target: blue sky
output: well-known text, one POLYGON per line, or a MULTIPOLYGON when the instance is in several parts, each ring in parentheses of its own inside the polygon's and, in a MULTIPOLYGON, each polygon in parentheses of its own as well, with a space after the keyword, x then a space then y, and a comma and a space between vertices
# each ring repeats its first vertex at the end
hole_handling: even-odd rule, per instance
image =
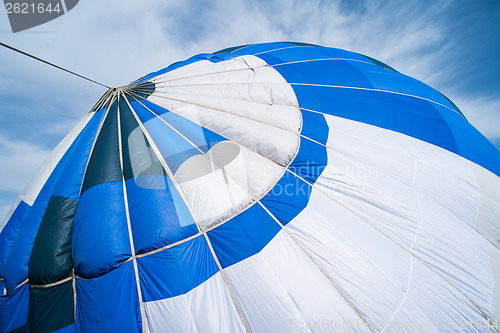
MULTIPOLYGON (((262 1, 222 0, 203 1, 199 0, 97 1, 82 0, 72 11, 53 21, 21 33, 12 34, 5 12, 0 12, 0 41, 23 50, 111 86, 121 86, 148 73, 198 53, 211 52, 234 45, 283 40, 300 41, 347 49, 374 57, 404 73, 423 81, 442 92, 457 104, 472 124, 500 149, 500 0, 443 1, 410 0, 402 1, 362 1, 266 0, 262 1)), ((106 89, 4 49, 0 49, 0 220, 4 217, 22 189, 48 154, 64 136, 93 106, 106 89)))

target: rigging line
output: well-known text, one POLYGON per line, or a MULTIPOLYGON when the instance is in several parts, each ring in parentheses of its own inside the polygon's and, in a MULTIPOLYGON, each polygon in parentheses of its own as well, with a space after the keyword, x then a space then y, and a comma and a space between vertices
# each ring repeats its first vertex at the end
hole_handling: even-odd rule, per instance
POLYGON ((104 87, 110 89, 112 88, 108 86, 96 81, 76 73, 66 69, 47 61, 20 50, 11 46, 8 45, 1 42, 0 41, 0 46, 2 46, 9 49, 34 59, 51 66, 76 76, 104 87))

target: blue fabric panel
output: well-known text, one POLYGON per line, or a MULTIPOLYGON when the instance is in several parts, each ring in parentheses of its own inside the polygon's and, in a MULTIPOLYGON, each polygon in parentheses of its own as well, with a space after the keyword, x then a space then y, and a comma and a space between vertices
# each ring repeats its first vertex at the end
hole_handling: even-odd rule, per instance
POLYGON ((142 292, 144 301, 153 301, 178 296, 186 293, 200 285, 218 272, 218 268, 209 248, 204 236, 199 236, 191 240, 160 252, 137 259, 139 271, 142 292))
POLYGON ((449 110, 441 106, 437 105, 435 107, 441 114, 450 127, 458 147, 458 154, 463 157, 483 167, 499 176, 500 176, 500 153, 494 145, 486 138, 464 118, 460 115, 449 110))
POLYGON ((196 225, 185 203, 168 177, 157 175, 143 175, 126 181, 129 211, 135 250, 137 254, 151 251, 179 241, 195 234, 198 232, 196 225))
MULTIPOLYGON (((188 139, 195 145, 203 151, 206 152, 215 144, 222 141, 226 141, 225 138, 181 116, 167 110, 155 104, 148 101, 141 101, 145 106, 159 116, 180 133, 188 139)), ((140 105, 132 104, 132 105, 138 116, 143 124, 157 117, 151 112, 138 103, 140 105)), ((153 121, 158 121, 157 119, 153 121)))
POLYGON ((312 187, 291 173, 286 171, 284 175, 269 193, 264 196, 260 201, 283 225, 286 225, 302 211, 308 204, 312 189, 312 187))
POLYGON ((378 67, 374 67, 368 64, 357 62, 359 63, 352 63, 353 66, 362 72, 372 85, 376 89, 392 91, 425 98, 444 105, 455 111, 455 108, 442 94, 431 87, 420 81, 405 75, 389 70, 378 67))
POLYGON ((312 141, 305 139, 301 139, 299 151, 297 155, 288 168, 288 169, 309 182, 313 184, 321 174, 325 168, 328 161, 327 158, 327 148, 324 146, 312 141))
POLYGON ((4 278, 6 282, 6 287, 9 293, 21 282, 28 278, 28 264, 32 248, 42 219, 46 208, 57 181, 58 181, 71 153, 75 147, 74 142, 69 148, 56 166, 39 193, 32 207, 29 211, 20 229, 17 237, 12 246, 10 254, 4 266, 4 278))
POLYGON ((306 137, 313 139, 325 145, 328 139, 329 131, 328 126, 324 117, 324 115, 312 112, 305 110, 301 110, 303 123, 302 125, 301 134, 306 137))
MULTIPOLYGON (((440 113, 427 101, 411 97, 383 92, 324 87, 314 87, 314 98, 300 98, 299 102, 301 107, 365 123, 402 133, 438 146, 453 152, 457 153, 456 143, 448 124, 440 113)), ((293 86, 297 96, 305 96, 310 90, 300 86, 293 86)), ((447 110, 451 113, 454 111, 447 110)))
POLYGON ((77 303, 76 314, 76 331, 92 333, 97 332, 141 332, 140 310, 134 270, 132 262, 127 262, 104 276, 92 279, 76 279, 76 286, 77 303))
MULTIPOLYGON (((326 60, 322 61, 297 63, 293 63, 274 67, 285 79, 289 84, 297 83, 342 86, 369 88, 373 88, 370 82, 361 71, 352 65, 352 62, 335 60, 326 60)), ((275 56, 267 54, 263 54, 258 56, 267 62, 276 62, 275 56)))
POLYGON ((361 55, 341 49, 322 47, 297 47, 293 49, 285 49, 273 51, 257 56, 262 58, 265 57, 269 60, 268 64, 273 65, 291 62, 308 60, 331 59, 349 59, 356 60, 356 62, 350 62, 351 65, 359 61, 367 62, 371 66, 376 67, 371 62, 361 55), (273 57, 266 57, 267 54, 273 57))
POLYGON ((7 223, 0 234, 0 276, 4 276, 4 266, 10 253, 10 251, 16 238, 27 215, 31 207, 26 203, 24 201, 20 201, 18 205, 9 219, 7 223))
POLYGON ((236 216, 229 221, 210 231, 207 234, 222 267, 225 268, 254 255, 260 252, 272 239, 281 229, 278 223, 258 204, 254 204, 251 208, 236 216))
POLYGON ((25 284, 16 289, 7 296, 0 296, 0 332, 9 332, 27 324, 28 320, 29 291, 29 286, 26 282, 25 284))
POLYGON ((115 268, 131 256, 131 252, 124 201, 123 182, 108 182, 94 186, 83 193, 78 204, 74 220, 73 231, 72 254, 76 275, 87 278, 93 278, 104 274, 115 268))
POLYGON ((80 134, 75 140, 75 147, 72 152, 68 157, 68 160, 53 191, 52 196, 60 196, 76 200, 78 200, 80 192, 81 185, 92 145, 100 122, 105 111, 101 111, 94 114, 92 118, 80 134))

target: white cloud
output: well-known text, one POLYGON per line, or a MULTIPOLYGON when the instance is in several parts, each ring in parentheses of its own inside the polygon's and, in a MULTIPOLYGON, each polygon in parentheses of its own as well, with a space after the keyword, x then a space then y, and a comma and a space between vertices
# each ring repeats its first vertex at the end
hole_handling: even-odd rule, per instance
POLYGON ((9 139, 2 135, 0 135, 0 159, 3 163, 0 163, 0 175, 2 175, 2 181, 0 187, 1 190, 6 191, 10 191, 16 193, 20 193, 28 181, 51 151, 30 142, 9 139))

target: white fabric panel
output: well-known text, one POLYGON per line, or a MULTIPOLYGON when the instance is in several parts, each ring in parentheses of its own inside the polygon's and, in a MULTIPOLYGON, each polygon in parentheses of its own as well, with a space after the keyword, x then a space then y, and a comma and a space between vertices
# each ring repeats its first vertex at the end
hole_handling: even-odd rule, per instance
POLYGON ((258 58, 253 56, 244 56, 217 63, 206 61, 186 66, 191 68, 179 72, 175 70, 156 79, 160 83, 153 94, 148 97, 149 101, 202 125, 270 159, 283 166, 287 165, 296 154, 299 144, 299 134, 302 123, 301 114, 293 89, 277 71, 258 58), (203 75, 207 73, 218 73, 220 74, 203 75), (187 78, 179 79, 183 74, 187 78))
POLYGON ((492 284, 488 251, 482 236, 473 229, 478 207, 478 191, 475 185, 475 176, 470 170, 468 161, 443 149, 404 135, 364 124, 331 116, 325 116, 330 129, 328 141, 328 165, 316 183, 319 188, 333 198, 344 204, 375 227, 416 254, 456 285, 469 296, 487 313, 490 308, 490 299, 492 284), (383 146, 374 143, 384 142, 383 146), (356 137, 348 133, 356 133, 356 137))
POLYGON ((156 333, 163 332, 245 332, 245 328, 228 291, 221 274, 218 273, 194 289, 183 295, 158 301, 144 302, 145 313, 146 317, 144 323, 146 332, 156 333))
MULTIPOLYGON (((285 83, 286 81, 282 77, 275 74, 276 70, 271 66, 252 68, 244 68, 247 70, 243 70, 224 72, 220 72, 208 75, 200 75, 183 78, 179 78, 172 81, 159 82, 156 87, 161 90, 165 88, 196 85, 209 85, 220 84, 224 85, 233 84, 241 84, 242 82, 257 83, 263 83, 267 84, 272 83, 285 83)), ((246 56, 240 58, 255 58, 252 56, 246 56)), ((234 60, 229 60, 227 62, 231 62, 234 60)), ((261 64, 265 64, 263 60, 261 64)))
MULTIPOLYGON (((339 284, 365 317, 375 324, 389 321, 405 298, 409 285, 411 289, 411 255, 389 240, 373 228, 367 226, 365 222, 341 206, 333 202, 320 192, 313 190, 307 208, 303 211, 290 223, 286 226, 294 235, 308 250, 333 279, 339 284)), ((412 301, 408 299, 406 312, 401 312, 399 320, 403 322, 418 319, 426 322, 426 317, 412 301)))
POLYGON ((295 103, 295 95, 291 96, 290 92, 293 88, 286 82, 281 83, 253 82, 242 82, 238 84, 223 84, 183 86, 161 87, 152 96, 158 95, 159 92, 168 93, 173 93, 187 95, 191 94, 201 96, 217 96, 231 99, 252 101, 254 103, 262 103, 284 105, 289 106, 295 103))
POLYGON ((218 96, 204 96, 189 94, 185 94, 157 91, 155 95, 174 100, 181 101, 188 101, 199 106, 208 106, 213 107, 216 111, 229 113, 261 122, 296 133, 300 130, 300 115, 297 114, 296 106, 292 105, 284 105, 265 103, 256 103, 252 101, 231 98, 218 96))
POLYGON ((148 100, 181 115, 194 122, 199 119, 200 124, 209 129, 268 158, 283 166, 287 165, 295 155, 300 141, 298 135, 281 129, 245 118, 207 108, 192 105, 191 107, 187 108, 189 104, 177 102, 172 103, 168 100, 155 97, 151 95, 148 100), (192 116, 193 107, 197 112, 197 117, 192 116))
POLYGON ((469 164, 475 175, 480 195, 479 198, 479 209, 475 226, 475 229, 493 245, 500 250, 500 178, 494 174, 480 166, 471 162, 469 164))
POLYGON ((455 320, 459 322, 472 319, 486 325, 485 320, 477 309, 463 295, 435 273, 396 244, 343 207, 337 204, 320 192, 313 190, 307 208, 286 226, 327 272, 340 286, 371 324, 376 331, 399 332, 428 332, 430 324, 438 322, 442 324, 455 320))
POLYGON ((95 113, 88 113, 62 140, 52 151, 25 187, 4 220, 0 225, 0 231, 1 231, 17 207, 21 200, 32 206, 40 191, 57 164, 78 135, 87 124, 95 113))
POLYGON ((329 325, 347 324, 351 332, 367 332, 368 330, 359 317, 325 276, 282 229, 261 252, 243 261, 224 269, 238 303, 241 307, 251 331, 256 332, 323 331, 333 331, 329 325))
POLYGON ((500 250, 492 245, 492 244, 488 242, 489 256, 492 273, 493 284, 491 296, 491 317, 495 320, 500 321, 500 250))
POLYGON ((179 167, 175 174, 176 179, 201 226, 208 228, 229 217, 236 214, 254 202, 253 198, 259 198, 267 192, 280 178, 284 171, 283 168, 258 154, 232 142, 224 141, 218 143, 207 152, 206 156, 199 154, 188 159, 179 167))

